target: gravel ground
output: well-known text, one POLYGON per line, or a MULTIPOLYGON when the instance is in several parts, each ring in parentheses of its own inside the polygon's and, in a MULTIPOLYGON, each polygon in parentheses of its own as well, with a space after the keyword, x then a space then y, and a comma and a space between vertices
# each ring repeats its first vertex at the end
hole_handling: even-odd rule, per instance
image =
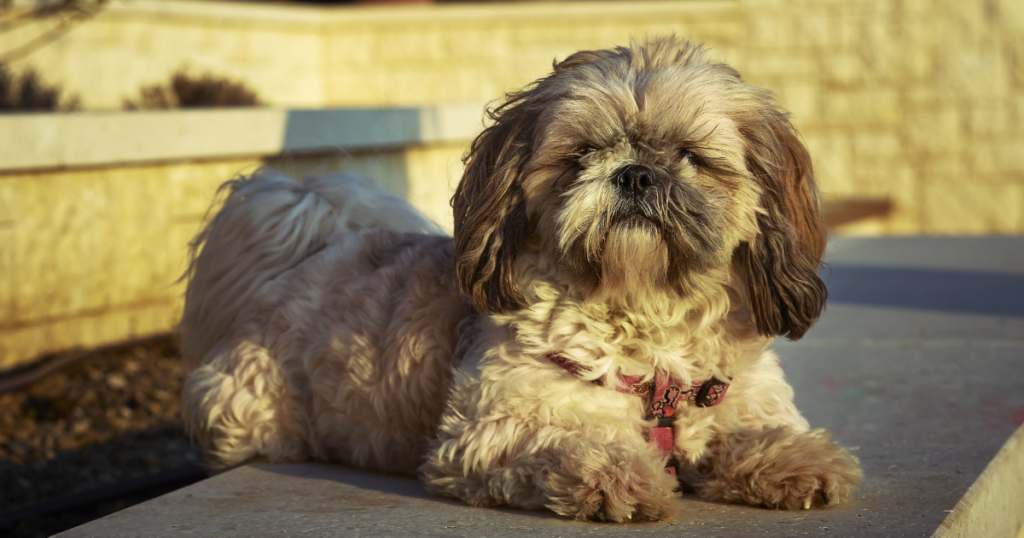
MULTIPOLYGON (((0 513, 72 494, 84 492, 200 462, 201 453, 184 432, 180 416, 180 391, 182 379, 177 348, 168 340, 95 355, 67 367, 24 389, 0 395, 0 513)), ((120 499, 83 510, 27 519, 12 529, 0 529, 0 534, 15 537, 47 536, 142 501, 161 492, 149 492, 144 495, 120 499)))

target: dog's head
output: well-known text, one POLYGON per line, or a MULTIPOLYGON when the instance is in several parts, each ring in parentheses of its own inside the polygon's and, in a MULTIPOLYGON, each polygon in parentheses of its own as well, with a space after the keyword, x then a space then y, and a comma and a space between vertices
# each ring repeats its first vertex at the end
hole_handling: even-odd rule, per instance
POLYGON ((674 294, 680 297, 712 294, 736 274, 745 279, 751 308, 759 333, 800 338, 824 308, 826 289, 816 273, 826 240, 809 155, 769 91, 745 84, 733 68, 708 61, 701 47, 669 36, 611 50, 578 52, 553 67, 555 71, 489 113, 494 122, 474 141, 467 156, 465 173, 452 201, 455 212, 456 268, 461 287, 479 311, 509 312, 526 306, 514 276, 514 261, 523 248, 539 248, 577 274, 591 278, 593 295, 674 294))

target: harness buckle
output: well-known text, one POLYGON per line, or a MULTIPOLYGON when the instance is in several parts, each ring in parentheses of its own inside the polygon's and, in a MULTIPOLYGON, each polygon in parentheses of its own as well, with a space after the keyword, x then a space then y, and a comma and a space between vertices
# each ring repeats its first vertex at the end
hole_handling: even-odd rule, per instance
POLYGON ((728 387, 727 383, 721 381, 713 376, 702 384, 694 399, 694 404, 699 407, 709 407, 715 405, 723 396, 728 387))

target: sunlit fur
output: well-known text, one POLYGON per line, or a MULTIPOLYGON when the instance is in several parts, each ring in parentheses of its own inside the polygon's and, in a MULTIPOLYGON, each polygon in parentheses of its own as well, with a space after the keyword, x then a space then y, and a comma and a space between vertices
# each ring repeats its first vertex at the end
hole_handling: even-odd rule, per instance
POLYGON ((845 501, 861 475, 855 458, 809 426, 792 403, 793 393, 768 345, 776 336, 801 337, 822 311, 826 291, 816 273, 825 240, 809 156, 769 91, 745 84, 732 68, 709 61, 700 47, 669 36, 610 50, 580 52, 555 65, 553 72, 491 111, 492 124, 473 143, 453 202, 456 234, 446 238, 401 200, 352 175, 307 178, 300 183, 268 171, 227 184, 228 201, 195 242, 181 333, 188 376, 183 396, 186 421, 214 466, 225 467, 260 456, 277 462, 319 458, 385 471, 419 475, 429 491, 480 506, 545 507, 571 518, 619 521, 660 518, 671 515, 676 481, 663 471, 664 461, 647 442, 642 400, 614 390, 620 375, 650 376, 659 369, 687 383, 716 378, 732 383, 722 403, 706 409, 684 404, 676 413, 674 452, 682 478, 704 498, 794 509, 845 501), (579 364, 582 380, 550 361, 553 351, 579 364))

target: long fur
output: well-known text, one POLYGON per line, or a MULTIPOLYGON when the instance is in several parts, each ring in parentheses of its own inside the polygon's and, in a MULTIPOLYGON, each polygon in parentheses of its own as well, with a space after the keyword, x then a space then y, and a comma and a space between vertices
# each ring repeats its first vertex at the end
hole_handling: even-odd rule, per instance
MULTIPOLYGON (((204 356, 243 307, 244 302, 261 286, 343 236, 363 229, 382 228, 405 232, 440 234, 440 228, 417 212, 404 200, 377 186, 368 178, 349 173, 306 177, 300 182, 270 169, 262 169, 251 176, 238 178, 222 185, 219 190, 226 198, 218 212, 190 244, 190 265, 185 276, 189 281, 185 306, 179 332, 185 360, 204 356)), ((184 366, 190 370, 198 365, 188 361, 184 366)))
POLYGON ((455 238, 443 237, 407 204, 362 179, 343 175, 306 179, 300 184, 267 170, 229 183, 224 206, 195 241, 181 332, 188 376, 183 395, 185 418, 214 466, 229 466, 260 456, 277 462, 322 459, 421 477, 430 492, 476 505, 545 508, 575 519, 622 521, 670 516, 676 480, 663 471, 665 461, 645 439, 651 421, 642 398, 615 390, 623 374, 649 379, 659 371, 690 384, 714 378, 731 382, 726 397, 716 407, 681 406, 676 410, 674 452, 680 476, 704 498, 794 509, 845 501, 861 475, 855 458, 809 426, 792 403, 793 393, 768 345, 775 336, 801 337, 824 308, 825 290, 816 272, 825 241, 811 159, 769 91, 745 84, 734 69, 708 60, 699 46, 668 36, 608 50, 580 52, 555 65, 553 72, 489 112, 493 122, 472 144, 454 200, 455 238), (579 367, 575 376, 549 360, 554 353, 579 367))

